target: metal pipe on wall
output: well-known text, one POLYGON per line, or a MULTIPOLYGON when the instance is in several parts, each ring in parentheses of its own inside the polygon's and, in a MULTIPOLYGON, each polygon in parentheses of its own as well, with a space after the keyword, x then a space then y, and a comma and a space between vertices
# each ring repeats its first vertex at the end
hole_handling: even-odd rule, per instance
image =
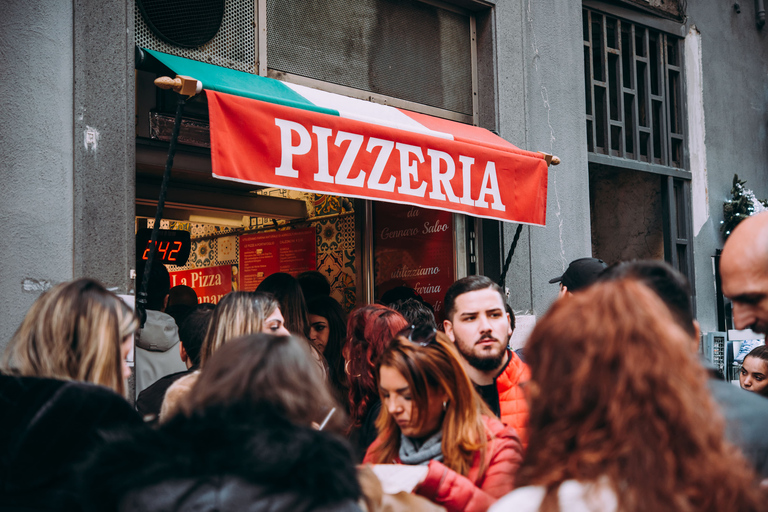
POLYGON ((757 28, 760 29, 765 25, 766 19, 765 0, 755 0, 756 20, 757 28))

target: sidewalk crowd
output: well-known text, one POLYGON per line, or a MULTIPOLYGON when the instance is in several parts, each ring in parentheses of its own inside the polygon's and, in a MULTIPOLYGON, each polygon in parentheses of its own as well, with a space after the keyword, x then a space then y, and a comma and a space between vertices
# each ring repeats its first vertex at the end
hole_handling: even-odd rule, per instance
MULTIPOLYGON (((718 378, 699 356, 700 327, 693 315, 687 279, 664 262, 652 261, 623 262, 609 266, 596 258, 580 258, 550 282, 560 284, 560 296, 537 323, 522 352, 508 348, 515 324, 503 289, 486 276, 460 278, 445 292, 445 319, 439 324, 430 306, 407 287, 391 291, 378 303, 360 307, 347 315, 331 297, 327 281, 317 272, 270 275, 254 292, 233 291, 216 304, 199 304, 192 288, 171 286, 164 266, 152 267, 145 323, 115 295, 94 280, 83 278, 55 286, 35 301, 7 347, 0 369, 0 511, 446 511, 744 512, 768 510, 768 350, 762 344, 745 356, 738 388, 718 378), (135 407, 125 399, 131 369, 125 361, 135 344, 135 407)), ((726 241, 721 260, 722 291, 732 301, 734 327, 768 334, 768 212, 745 219, 726 241)))

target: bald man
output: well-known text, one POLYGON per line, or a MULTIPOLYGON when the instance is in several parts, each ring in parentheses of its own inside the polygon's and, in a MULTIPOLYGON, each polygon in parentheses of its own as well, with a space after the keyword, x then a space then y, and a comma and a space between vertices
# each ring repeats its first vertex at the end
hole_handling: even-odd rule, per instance
POLYGON ((726 242, 721 256, 720 265, 723 294, 733 302, 733 322, 736 329, 751 329, 756 332, 768 334, 768 211, 747 218, 736 227, 726 242))

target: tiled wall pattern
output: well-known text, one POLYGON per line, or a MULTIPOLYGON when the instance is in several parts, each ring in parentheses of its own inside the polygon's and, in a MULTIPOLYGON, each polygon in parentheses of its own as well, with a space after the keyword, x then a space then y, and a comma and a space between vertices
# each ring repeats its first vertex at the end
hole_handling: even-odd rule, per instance
MULTIPOLYGON (((354 308, 356 302, 355 233, 355 221, 350 201, 338 197, 281 189, 263 189, 260 194, 306 200, 310 219, 349 211, 348 215, 317 220, 310 223, 316 227, 317 253, 317 269, 325 275, 331 285, 332 295, 348 313, 354 308)), ((189 260, 185 266, 169 267, 171 271, 223 265, 238 265, 239 249, 239 238, 235 235, 195 241, 198 237, 231 231, 232 228, 204 224, 166 220, 161 220, 161 229, 177 229, 190 231, 193 240, 189 260)), ((262 218, 252 218, 252 226, 272 225, 272 219, 262 218)), ((155 220, 149 219, 148 227, 152 227, 155 220)), ((286 221, 277 221, 279 226, 286 221)), ((291 229, 287 225, 284 229, 291 229)))

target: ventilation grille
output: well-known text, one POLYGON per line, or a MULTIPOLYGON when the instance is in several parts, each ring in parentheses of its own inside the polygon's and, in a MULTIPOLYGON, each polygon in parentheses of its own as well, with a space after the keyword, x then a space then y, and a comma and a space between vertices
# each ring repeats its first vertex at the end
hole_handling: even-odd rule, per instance
POLYGON ((318 1, 296 0, 267 0, 268 68, 444 109, 472 116, 472 81, 470 20, 468 16, 412 0, 334 0, 318 1))
POLYGON ((237 70, 255 73, 256 54, 254 12, 254 0, 226 0, 224 15, 221 27, 215 37, 204 45, 198 48, 183 48, 166 43, 152 33, 143 18, 137 5, 135 3, 135 41, 137 46, 237 70))

